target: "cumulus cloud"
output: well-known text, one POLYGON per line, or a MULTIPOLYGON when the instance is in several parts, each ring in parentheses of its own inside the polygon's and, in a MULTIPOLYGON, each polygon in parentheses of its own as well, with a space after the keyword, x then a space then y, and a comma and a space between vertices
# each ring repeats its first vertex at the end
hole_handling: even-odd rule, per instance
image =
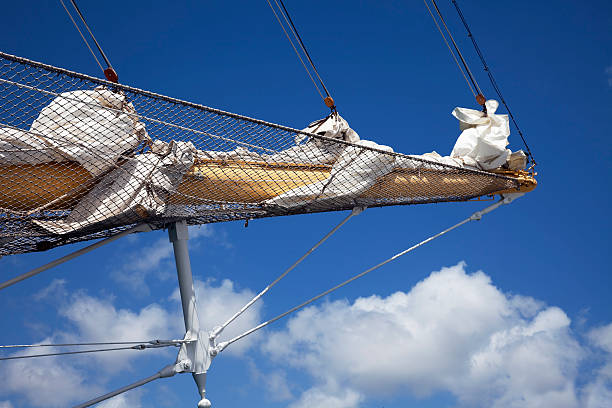
POLYGON ((595 349, 599 360, 602 363, 596 372, 595 377, 585 388, 583 394, 583 406, 587 408, 600 408, 609 407, 612 396, 612 323, 607 325, 593 329, 588 333, 588 337, 595 349))
MULTIPOLYGON (((280 364, 288 364, 309 373, 318 385, 305 393, 296 404, 305 404, 309 401, 323 401, 327 397, 354 403, 344 406, 357 406, 364 396, 389 396, 406 394, 424 397, 438 391, 452 392, 463 405, 494 407, 537 407, 541 406, 574 407, 579 405, 576 381, 578 368, 586 352, 570 329, 570 320, 560 308, 549 307, 531 298, 505 294, 493 285, 489 277, 481 272, 466 274, 464 263, 432 273, 408 292, 398 292, 386 297, 373 296, 358 299, 353 302, 335 301, 303 310, 288 322, 286 329, 272 333, 262 345, 262 350, 280 364), (336 390, 344 390, 345 394, 339 396, 336 390), (337 384, 336 389, 330 389, 329 384, 337 384)), ((593 332, 592 337, 599 344, 607 347, 607 335, 593 332)))
MULTIPOLYGON (((56 357, 39 358, 34 365, 29 359, 8 361, 0 366, 0 391, 7 394, 16 394, 25 400, 28 406, 65 407, 67 403, 82 400, 87 400, 92 394, 101 392, 101 388, 94 384, 85 384, 86 370, 72 361, 56 357)), ((30 349, 13 354, 16 355, 28 355, 39 354, 40 350, 30 349)), ((46 348, 45 351, 51 353, 61 351, 56 348, 46 348)), ((40 343, 53 343, 53 338, 45 338, 40 343)))
MULTIPOLYGON (((137 359, 148 357, 145 352, 127 351, 100 353, 65 357, 61 356, 8 361, 0 366, 0 392, 13 395, 17 398, 26 402, 25 406, 65 407, 77 402, 82 402, 107 391, 105 385, 108 378, 120 370, 130 366, 137 359)), ((176 318, 158 305, 152 304, 137 311, 116 308, 111 299, 97 298, 78 291, 70 297, 58 310, 65 324, 64 330, 58 330, 50 337, 43 339, 38 343, 125 341, 140 341, 158 338, 168 338, 170 334, 180 335, 180 331, 174 332, 176 318)), ((118 398, 109 403, 108 407, 140 407, 138 394, 131 393, 129 397, 118 398)), ((57 291, 64 292, 63 282, 53 281, 49 287, 41 291, 41 298, 54 298, 57 291)), ((41 349, 28 349, 12 355, 31 355, 41 353, 41 349)), ((44 348, 47 353, 67 351, 56 347, 44 348)), ((161 351, 152 351, 157 354, 161 351)))
MULTIPOLYGON (((216 284, 214 280, 202 281, 196 280, 194 283, 201 328, 209 331, 223 323, 256 295, 249 289, 236 290, 232 281, 228 279, 223 279, 220 284, 216 284)), ((219 337, 220 341, 227 340, 259 324, 261 320, 261 310, 263 306, 263 301, 259 300, 227 327, 219 337)), ((223 354, 240 355, 250 348, 259 337, 255 334, 233 344, 225 350, 223 354)), ((180 303, 180 294, 177 288, 170 298, 180 303)))
MULTIPOLYGON (((134 366, 135 360, 149 358, 152 354, 167 353, 169 363, 175 358, 176 349, 139 352, 131 350, 64 357, 48 357, 37 359, 34 365, 31 360, 16 360, 5 362, 0 366, 0 393, 12 395, 26 402, 26 406, 64 407, 76 402, 82 402, 105 392, 108 379, 120 372, 134 366)), ((34 298, 61 302, 58 313, 63 324, 53 335, 39 342, 46 343, 124 341, 146 341, 156 339, 181 338, 184 332, 183 321, 180 310, 180 296, 177 289, 171 296, 174 301, 168 308, 154 303, 136 310, 115 307, 113 297, 98 297, 90 295, 83 291, 67 294, 64 280, 55 280, 34 298)), ((198 311, 204 328, 210 329, 221 323, 255 295, 249 289, 236 290, 232 281, 224 279, 221 283, 195 281, 194 285, 200 302, 198 311)), ((260 301, 229 326, 224 335, 228 338, 251 328, 260 321, 262 305, 260 301)), ((141 407, 141 392, 131 392, 112 399, 100 406, 107 408, 141 407)), ((239 355, 252 346, 256 338, 252 338, 227 349, 228 354, 239 355)), ((270 377, 270 385, 275 385, 282 391, 282 378, 270 377)), ((13 355, 29 355, 41 353, 36 349, 29 349, 13 355)), ((66 351, 56 348, 46 348, 46 352, 66 351)), ((11 401, 2 401, 5 406, 11 408, 11 401)))
POLYGON ((65 287, 66 283, 66 279, 54 279, 51 284, 44 288, 39 291, 32 296, 33 300, 37 301, 49 299, 57 301, 66 297, 67 293, 65 287))
MULTIPOLYGON (((122 266, 115 270, 111 275, 114 280, 126 286, 136 294, 143 296, 149 295, 150 291, 146 281, 149 276, 155 276, 156 279, 163 280, 167 280, 175 277, 172 245, 166 235, 148 245, 139 247, 139 249, 128 253, 122 266)), ((210 225, 189 226, 189 236, 192 249, 197 248, 202 238, 209 238, 213 236, 213 229, 210 225)), ((138 243, 138 240, 133 240, 132 244, 138 243)))
MULTIPOLYGON (((111 299, 97 298, 81 292, 73 295, 71 302, 61 308, 59 312, 70 324, 73 330, 69 332, 58 333, 56 337, 60 337, 65 341, 95 342, 114 341, 143 341, 181 337, 182 331, 177 321, 178 316, 154 303, 146 306, 137 312, 127 309, 117 309, 111 299)), ((143 357, 144 353, 136 353, 130 349, 126 351, 94 354, 90 357, 96 359, 96 365, 102 365, 107 372, 114 372, 126 368, 134 358, 143 357)))
POLYGON ((326 385, 311 388, 302 393, 301 397, 295 402, 290 405, 289 408, 309 408, 313 407, 322 408, 353 408, 358 406, 364 399, 362 395, 352 389, 348 388, 341 389, 335 384, 326 384, 326 385))
MULTIPOLYGON (((288 321, 285 328, 268 333, 265 339, 250 336, 230 346, 224 353, 244 358, 247 350, 258 350, 273 361, 264 374, 253 361, 250 365, 252 377, 268 391, 270 399, 287 402, 290 408, 317 407, 354 408, 364 405, 368 398, 393 398, 405 395, 425 397, 437 392, 451 393, 462 406, 503 408, 544 406, 598 408, 608 407, 612 397, 612 324, 591 329, 583 339, 572 331, 570 318, 561 310, 529 297, 504 293, 483 272, 467 273, 464 263, 433 273, 410 290, 383 297, 374 295, 353 301, 339 300, 304 309, 288 321), (293 369, 303 371, 311 380, 296 385, 291 383, 293 369)), ((145 352, 105 353, 64 359, 60 357, 40 359, 34 365, 25 359, 0 364, 0 392, 16 398, 0 402, 0 408, 11 408, 16 403, 31 406, 61 407, 86 400, 107 390, 108 379, 137 359, 152 355, 145 352), (97 375, 91 375, 93 365, 97 375)), ((145 340, 180 336, 183 332, 178 289, 171 294, 169 307, 153 303, 139 309, 117 308, 112 297, 96 297, 81 291, 68 295, 64 281, 57 280, 37 295, 37 299, 64 299, 59 311, 64 327, 40 342, 126 340, 145 340)), ((237 287, 231 280, 194 282, 202 327, 209 330, 223 322, 253 297, 252 290, 237 287)), ((261 321, 263 304, 258 302, 222 333, 221 340, 230 338, 255 326, 261 321)), ((103 408, 142 407, 141 392, 135 392, 107 401, 103 408)), ((25 354, 38 352, 28 349, 25 354)))
POLYGON ((275 370, 267 372, 263 372, 257 368, 257 366, 253 361, 248 360, 250 372, 252 379, 259 384, 261 384, 261 388, 265 390, 265 394, 267 398, 273 401, 286 401, 294 399, 294 396, 289 385, 287 378, 287 373, 283 370, 275 370))
POLYGON ((141 399, 141 390, 135 390, 128 393, 121 394, 117 396, 103 402, 97 405, 97 408, 142 408, 141 399))

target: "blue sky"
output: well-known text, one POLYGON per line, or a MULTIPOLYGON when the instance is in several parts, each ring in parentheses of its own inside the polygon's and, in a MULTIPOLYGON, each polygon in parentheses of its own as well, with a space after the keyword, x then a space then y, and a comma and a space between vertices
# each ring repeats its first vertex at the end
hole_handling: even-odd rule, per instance
MULTIPOLYGON (((215 406, 301 407, 311 405, 342 407, 539 406, 604 407, 612 401, 612 284, 609 229, 612 95, 612 6, 606 1, 465 2, 460 3, 539 164, 538 188, 520 200, 425 247, 326 298, 303 313, 275 325, 214 359, 208 379, 208 395, 215 406)), ((125 84, 300 129, 327 112, 264 1, 210 2, 80 2, 81 8, 125 84)), ((474 101, 421 2, 286 1, 341 113, 362 138, 389 145, 400 153, 450 152, 459 131, 450 113, 455 106, 474 107, 474 101)), ((0 292, 0 344, 96 339, 104 335, 151 338, 182 337, 174 267, 165 231, 132 236, 0 292)), ((217 224, 191 230, 192 264, 207 324, 236 308, 271 281, 345 215, 334 213, 255 220, 245 229, 242 223, 217 224)), ((356 217, 272 291, 238 326, 245 329, 273 316, 471 214, 487 203, 459 203, 371 209, 356 217)), ((107 356, 28 360, 0 363, 0 407, 68 406, 153 373, 174 359, 174 351, 152 351, 107 356)), ((0 50, 91 75, 102 76, 58 1, 4 4, 0 50)), ((179 376, 147 385, 106 407, 194 406, 198 398, 190 376, 179 376)), ((0 258, 2 281, 78 248, 79 244, 40 253, 0 258)), ((439 3, 488 96, 494 96, 449 1, 439 3)), ((521 148, 520 139, 513 131, 510 148, 521 148)))

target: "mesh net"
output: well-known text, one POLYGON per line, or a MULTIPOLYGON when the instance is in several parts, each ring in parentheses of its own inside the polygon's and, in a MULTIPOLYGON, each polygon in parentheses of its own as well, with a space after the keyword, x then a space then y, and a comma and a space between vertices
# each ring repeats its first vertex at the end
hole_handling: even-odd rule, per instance
POLYGON ((369 207, 466 200, 519 186, 515 178, 451 166, 317 135, 120 85, 5 54, 0 52, 0 255, 44 250, 60 245, 109 236, 143 222, 158 230, 175 220, 186 220, 190 225, 275 216, 349 209, 357 205, 369 207))

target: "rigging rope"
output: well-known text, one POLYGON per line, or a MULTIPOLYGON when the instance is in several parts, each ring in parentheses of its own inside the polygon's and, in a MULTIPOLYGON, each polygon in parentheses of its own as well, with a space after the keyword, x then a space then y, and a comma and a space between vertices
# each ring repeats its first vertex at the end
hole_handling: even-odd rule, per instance
POLYGON ((107 66, 106 70, 103 68, 88 42, 69 11, 62 0, 59 0, 66 11, 74 25, 92 54, 97 63, 103 72, 107 80, 111 82, 118 83, 118 78, 117 74, 103 50, 86 21, 75 0, 70 0, 71 3, 91 37, 99 52, 107 66))
POLYGON ((304 254, 280 275, 258 294, 254 297, 244 306, 224 323, 214 329, 211 337, 214 338, 220 334, 223 329, 243 313, 267 292, 296 267, 317 248, 354 216, 359 214, 366 208, 360 207, 355 207, 347 217, 345 218, 329 232, 304 254))
POLYGON ((273 0, 278 9, 278 13, 269 0, 266 0, 273 12, 282 29, 299 59, 306 71, 317 91, 328 108, 335 112, 336 108, 335 103, 323 81, 306 47, 301 38, 297 29, 294 24, 292 19, 282 0, 273 0), (324 96, 298 50, 288 33, 283 23, 277 14, 280 13, 283 17, 304 55, 307 59, 319 82, 324 91, 326 96, 324 96))
POLYGON ((461 66, 447 39, 432 11, 427 2, 427 0, 423 0, 424 3, 437 28, 443 39, 457 66, 465 80, 470 90, 474 97, 477 95, 465 72, 461 66))
POLYGON ((300 61, 304 67, 306 71, 317 91, 323 100, 324 97, 322 93, 307 67, 302 58, 302 57, 298 51, 286 30, 284 25, 278 16, 276 11, 273 7, 269 0, 265 0, 267 1, 282 29, 294 50, 300 61))
POLYGON ((319 299, 337 290, 396 259, 397 259, 447 233, 471 221, 476 221, 481 220, 482 216, 498 208, 503 205, 508 204, 525 193, 520 193, 513 195, 509 195, 480 211, 476 212, 469 217, 454 225, 416 244, 405 250, 400 252, 362 272, 300 304, 277 316, 227 341, 218 344, 215 353, 223 351, 226 347, 235 342, 276 321, 292 313, 297 311, 319 299))
POLYGON ((68 15, 73 24, 79 33, 84 42, 98 65, 101 71, 105 71, 91 47, 89 43, 83 34, 81 30, 68 9, 65 4, 63 0, 59 0, 68 15))
POLYGON ((317 70, 312 59, 305 46, 298 31, 293 22, 289 13, 284 4, 283 0, 278 0, 280 3, 284 12, 284 16, 289 22, 293 32, 297 38, 301 47, 312 67, 321 85, 325 91, 327 97, 331 97, 329 92, 317 70))
POLYGON ((111 351, 130 350, 142 350, 152 348, 160 348, 164 347, 177 346, 178 344, 171 343, 169 344, 140 344, 132 346, 110 348, 100 349, 84 350, 54 353, 50 353, 31 355, 14 356, 6 357, 0 357, 0 361, 12 360, 21 359, 43 357, 53 356, 68 355, 91 353, 104 352, 111 351))
POLYGON ((520 136, 527 151, 527 154, 534 166, 536 163, 523 134, 516 120, 504 98, 491 71, 486 62, 483 54, 480 49, 458 4, 456 0, 452 0, 452 1, 473 45, 483 65, 484 71, 486 71, 492 86, 501 101, 505 107, 516 128, 518 133, 520 136))
POLYGON ((486 100, 481 89, 478 84, 470 69, 457 44, 454 39, 450 30, 447 25, 445 20, 435 0, 430 0, 451 41, 453 45, 455 51, 459 57, 464 68, 468 76, 473 87, 478 91, 478 95, 476 97, 477 103, 484 108, 484 104, 486 100))

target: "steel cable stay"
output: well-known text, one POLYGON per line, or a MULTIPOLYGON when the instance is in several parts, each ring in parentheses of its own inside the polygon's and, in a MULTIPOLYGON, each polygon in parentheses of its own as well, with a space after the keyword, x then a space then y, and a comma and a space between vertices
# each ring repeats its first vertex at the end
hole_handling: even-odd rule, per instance
MULTIPOLYGON (((178 373, 191 372, 198 387, 199 392, 202 398, 198 404, 198 408, 207 408, 211 406, 210 402, 205 396, 206 373, 213 358, 233 343, 278 320, 302 308, 356 280, 398 258, 471 221, 478 221, 486 214, 521 197, 525 193, 510 193, 502 196, 500 200, 454 225, 385 260, 314 297, 267 321, 227 341, 216 344, 211 332, 206 340, 202 332, 196 336, 199 331, 199 320, 197 316, 191 271, 186 244, 188 236, 185 223, 176 223, 169 229, 169 237, 174 246, 184 316, 186 329, 185 342, 181 347, 176 363, 166 366, 153 375, 76 406, 75 408, 85 408, 158 379, 171 377, 178 373), (201 364, 199 369, 193 367, 193 364, 201 364)), ((332 232, 338 228, 350 218, 345 218, 332 232)), ((138 345, 132 347, 140 347, 146 345, 138 345)))
POLYGON ((69 355, 82 354, 102 352, 114 351, 131 350, 141 350, 157 348, 169 347, 173 346, 178 347, 182 343, 176 343, 172 342, 170 343, 148 344, 141 344, 130 346, 108 348, 72 351, 52 353, 37 354, 31 355, 25 355, 5 357, 0 357, 0 361, 23 359, 54 356, 69 355))
POLYGON ((213 340, 232 322, 247 310, 258 300, 304 260, 348 221, 353 217, 359 214, 366 209, 362 207, 355 207, 347 217, 346 217, 297 260, 273 281, 269 284, 259 293, 255 296, 237 312, 221 325, 214 328, 210 335, 210 339, 213 340))
POLYGON ((98 342, 65 343, 34 344, 26 344, 4 345, 0 345, 0 349, 3 348, 25 348, 48 347, 59 347, 82 346, 89 346, 112 345, 126 345, 149 344, 180 344, 189 342, 191 340, 163 340, 155 339, 157 340, 141 341, 120 341, 98 342))
POLYGON ((269 325, 286 316, 299 310, 321 298, 376 270, 385 265, 444 235, 453 230, 472 221, 479 221, 485 215, 493 211, 503 205, 509 204, 525 193, 512 193, 501 196, 503 197, 495 203, 481 210, 474 213, 469 217, 450 227, 408 248, 377 264, 333 287, 321 293, 277 316, 260 324, 229 340, 219 343, 211 350, 211 354, 214 356, 221 352, 233 343, 269 325))

